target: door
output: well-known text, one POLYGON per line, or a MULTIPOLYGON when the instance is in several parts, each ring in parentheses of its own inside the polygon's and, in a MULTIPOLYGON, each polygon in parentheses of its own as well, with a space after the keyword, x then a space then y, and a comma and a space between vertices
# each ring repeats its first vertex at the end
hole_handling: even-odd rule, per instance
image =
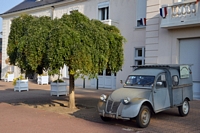
MULTIPOLYGON (((101 88, 105 88, 116 89, 116 74, 114 74, 108 69, 107 69, 102 72, 98 74, 98 87, 101 88)), ((97 80, 96 79, 92 79, 91 82, 91 87, 94 87, 95 88, 97 84, 97 80)))
POLYGON ((112 79, 113 77, 110 69, 108 69, 104 70, 101 74, 100 72, 98 78, 99 79, 99 83, 98 81, 99 84, 99 87, 102 88, 112 88, 112 79))
POLYGON ((192 68, 191 66, 193 81, 193 98, 196 99, 200 99, 200 38, 196 38, 192 39, 184 39, 180 40, 180 52, 179 63, 182 64, 193 64, 192 68))
POLYGON ((170 107, 170 98, 169 94, 168 85, 166 79, 166 75, 167 74, 163 73, 161 74, 157 77, 156 82, 153 93, 153 102, 155 111, 158 112, 163 109, 169 107, 170 107))

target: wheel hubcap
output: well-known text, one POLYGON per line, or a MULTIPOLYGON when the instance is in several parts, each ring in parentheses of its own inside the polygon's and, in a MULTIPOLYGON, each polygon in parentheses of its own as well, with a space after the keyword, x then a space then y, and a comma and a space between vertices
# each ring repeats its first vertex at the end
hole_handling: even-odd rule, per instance
POLYGON ((141 118, 142 122, 144 125, 148 124, 150 118, 150 114, 149 114, 148 110, 144 110, 142 113, 141 118))
POLYGON ((188 102, 184 101, 183 106, 183 113, 186 114, 188 113, 189 107, 188 102))

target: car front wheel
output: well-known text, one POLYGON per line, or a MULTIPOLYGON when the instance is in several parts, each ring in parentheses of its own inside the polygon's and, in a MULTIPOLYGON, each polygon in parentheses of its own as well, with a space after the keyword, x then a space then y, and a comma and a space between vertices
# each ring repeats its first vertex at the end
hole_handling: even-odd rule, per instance
POLYGON ((189 113, 190 108, 189 101, 186 99, 185 99, 182 105, 178 107, 179 114, 182 116, 187 116, 189 113))
POLYGON ((144 128, 148 126, 150 122, 151 114, 150 110, 148 106, 142 106, 138 115, 136 118, 136 122, 138 126, 139 127, 144 128))
POLYGON ((107 117, 100 116, 103 121, 107 122, 111 120, 111 118, 107 117))

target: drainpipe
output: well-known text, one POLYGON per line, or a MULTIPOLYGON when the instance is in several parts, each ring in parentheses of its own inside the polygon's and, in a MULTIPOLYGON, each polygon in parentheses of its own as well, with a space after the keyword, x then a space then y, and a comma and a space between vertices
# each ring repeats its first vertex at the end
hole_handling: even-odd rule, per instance
POLYGON ((99 82, 97 77, 96 89, 98 90, 99 86, 98 88, 98 82, 99 82))
POLYGON ((85 88, 85 78, 83 78, 83 88, 85 88))
POLYGON ((54 13, 55 7, 53 6, 51 6, 52 10, 51 14, 51 18, 54 19, 54 13))

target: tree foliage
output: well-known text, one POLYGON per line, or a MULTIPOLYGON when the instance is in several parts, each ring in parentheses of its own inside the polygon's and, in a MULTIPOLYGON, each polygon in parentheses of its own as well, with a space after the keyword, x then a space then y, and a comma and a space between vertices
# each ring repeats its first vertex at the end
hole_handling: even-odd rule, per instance
POLYGON ((42 70, 47 70, 48 68, 48 63, 46 54, 47 50, 47 42, 52 23, 50 17, 34 17, 30 15, 24 14, 19 17, 12 20, 11 30, 9 35, 7 53, 10 59, 10 64, 18 66, 21 70, 22 72, 29 71, 34 71, 40 74, 44 71, 42 70))
POLYGON ((7 53, 10 59, 10 63, 19 67, 23 71, 33 71, 41 74, 43 70, 48 71, 49 75, 59 74, 60 70, 64 65, 68 66, 69 70, 70 84, 70 100, 73 100, 70 103, 70 108, 75 108, 74 91, 74 81, 76 77, 83 76, 81 77, 87 76, 90 78, 95 78, 97 74, 105 69, 110 69, 113 73, 121 70, 123 63, 124 58, 123 55, 123 44, 125 40, 118 29, 114 26, 107 25, 97 20, 91 20, 84 15, 74 10, 70 15, 64 14, 62 18, 53 20, 48 17, 34 17, 30 15, 23 15, 17 18, 13 19, 11 27, 11 31, 9 36, 7 53))

